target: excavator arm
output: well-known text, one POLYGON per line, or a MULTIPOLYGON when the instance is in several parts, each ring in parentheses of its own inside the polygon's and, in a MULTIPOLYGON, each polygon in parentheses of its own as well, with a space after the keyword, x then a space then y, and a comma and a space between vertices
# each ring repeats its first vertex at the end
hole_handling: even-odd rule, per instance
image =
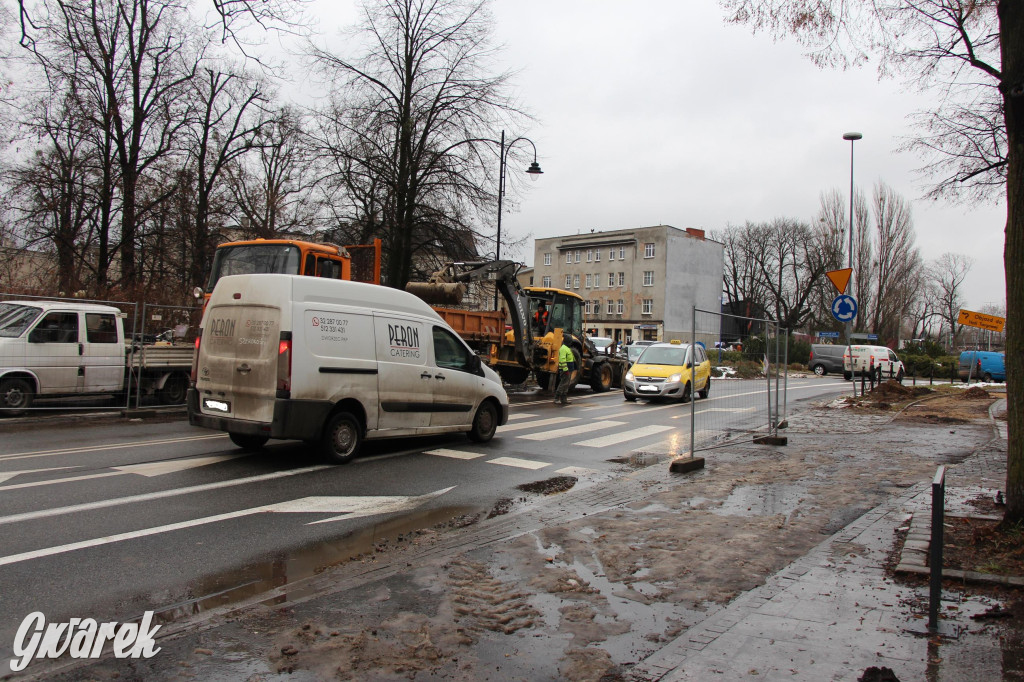
POLYGON ((432 275, 427 282, 410 282, 405 289, 429 303, 459 305, 465 292, 464 283, 483 281, 492 281, 505 301, 510 314, 513 331, 516 359, 523 367, 532 368, 533 349, 534 345, 529 323, 529 298, 515 276, 521 264, 508 260, 460 262, 449 263, 432 275))

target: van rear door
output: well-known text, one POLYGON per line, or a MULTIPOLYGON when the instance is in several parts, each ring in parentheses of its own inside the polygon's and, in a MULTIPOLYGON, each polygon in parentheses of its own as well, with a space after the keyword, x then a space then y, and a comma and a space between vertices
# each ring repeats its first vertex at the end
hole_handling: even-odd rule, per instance
POLYGON ((272 421, 277 388, 278 355, 282 323, 282 309, 278 306, 250 303, 236 304, 214 297, 205 315, 197 371, 197 388, 199 392, 199 406, 202 413, 267 423, 272 421))

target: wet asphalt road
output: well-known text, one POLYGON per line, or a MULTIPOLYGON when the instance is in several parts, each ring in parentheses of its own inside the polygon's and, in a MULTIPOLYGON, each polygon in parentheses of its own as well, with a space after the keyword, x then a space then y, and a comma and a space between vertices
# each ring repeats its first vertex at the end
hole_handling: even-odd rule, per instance
MULTIPOLYGON (((581 389, 568 407, 557 407, 541 395, 517 397, 508 423, 489 444, 477 445, 460 436, 367 443, 363 456, 345 467, 323 466, 305 443, 272 443, 260 454, 243 454, 222 434, 192 427, 183 421, 114 421, 103 419, 0 424, 0 598, 0 651, 9 652, 17 627, 28 613, 41 610, 51 622, 78 617, 125 621, 155 609, 170 619, 226 603, 313 574, 317 569, 372 549, 374 541, 490 509, 503 500, 522 495, 515 486, 563 475, 577 476, 583 486, 623 474, 622 459, 632 452, 681 453, 689 448, 690 404, 624 402, 620 391, 597 395, 581 389)), ((763 381, 716 381, 710 398, 696 402, 698 437, 755 428, 768 420, 763 381)), ((848 382, 814 377, 790 380, 788 405, 850 391, 848 382)))

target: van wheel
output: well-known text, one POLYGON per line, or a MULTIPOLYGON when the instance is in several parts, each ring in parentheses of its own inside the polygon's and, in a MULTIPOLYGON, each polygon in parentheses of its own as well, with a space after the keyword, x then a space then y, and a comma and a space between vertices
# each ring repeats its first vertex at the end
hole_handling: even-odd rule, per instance
POLYGON ((709 377, 703 389, 698 392, 698 396, 702 399, 707 399, 709 395, 711 386, 711 378, 709 377))
POLYGON ((827 374, 826 368, 821 364, 817 364, 812 368, 815 375, 819 376, 823 376, 827 374))
POLYGON ((235 445, 244 450, 249 451, 255 451, 259 450, 268 442, 269 438, 264 436, 249 434, 233 433, 229 432, 230 439, 235 445))
POLYGON ((991 374, 986 372, 983 376, 983 381, 987 383, 991 383, 992 382, 992 378, 991 374))
POLYGON ((27 380, 19 378, 12 378, 0 382, 0 411, 6 415, 13 416, 20 414, 31 405, 34 395, 33 387, 27 380))
POLYGON ((185 376, 180 373, 175 373, 168 377, 159 393, 159 397, 161 402, 166 405, 180 405, 185 403, 188 386, 188 382, 185 376))
POLYGON ((482 443, 491 440, 495 433, 498 420, 497 411, 493 404, 490 400, 486 400, 479 407, 474 418, 471 430, 467 433, 471 441, 482 443))
POLYGON ((592 369, 592 375, 591 388, 595 393, 606 392, 611 388, 613 376, 611 366, 606 362, 602 362, 592 369))
POLYGON ((336 464, 345 464, 352 460, 356 455, 362 440, 362 430, 359 421, 351 414, 347 412, 338 412, 331 417, 326 425, 320 445, 322 453, 328 462, 336 464))
POLYGON ((844 372, 844 380, 849 381, 852 379, 852 373, 850 372, 844 372))

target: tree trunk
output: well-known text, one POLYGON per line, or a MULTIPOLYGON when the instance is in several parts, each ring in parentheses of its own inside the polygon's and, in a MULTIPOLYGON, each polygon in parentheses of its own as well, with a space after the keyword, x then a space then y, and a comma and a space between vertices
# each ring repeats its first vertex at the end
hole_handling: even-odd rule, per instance
POLYGON ((1024 150, 1024 3, 1019 0, 1000 0, 998 7, 1001 46, 1002 76, 1000 87, 1003 97, 1007 138, 1007 216, 1004 253, 1004 266, 1006 281, 1006 345, 1008 442, 1005 523, 1024 521, 1024 408, 1022 393, 1024 386, 1024 150))

